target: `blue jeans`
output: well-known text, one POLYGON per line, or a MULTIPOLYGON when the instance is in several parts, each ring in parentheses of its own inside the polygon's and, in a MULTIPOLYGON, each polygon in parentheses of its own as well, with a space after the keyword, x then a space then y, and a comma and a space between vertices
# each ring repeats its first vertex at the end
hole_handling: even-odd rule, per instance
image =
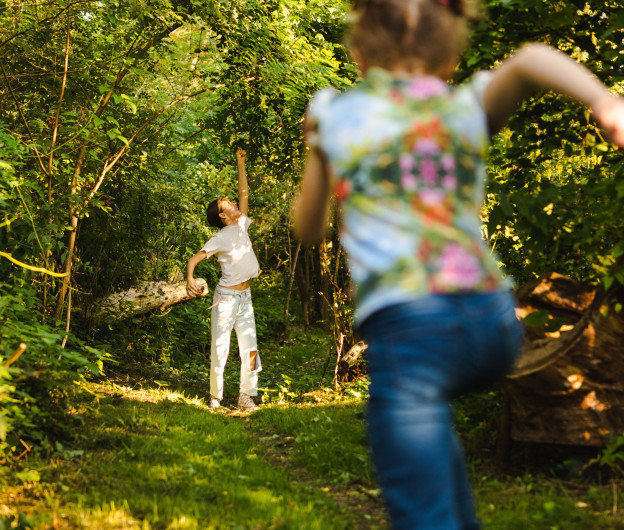
POLYGON ((520 348, 523 331, 515 315, 513 296, 506 292, 427 296, 411 302, 392 306, 378 311, 363 322, 359 331, 366 342, 370 376, 369 435, 374 462, 394 528, 414 530, 466 530, 479 528, 463 452, 452 424, 451 399, 467 392, 482 389, 502 378, 511 368, 520 348))

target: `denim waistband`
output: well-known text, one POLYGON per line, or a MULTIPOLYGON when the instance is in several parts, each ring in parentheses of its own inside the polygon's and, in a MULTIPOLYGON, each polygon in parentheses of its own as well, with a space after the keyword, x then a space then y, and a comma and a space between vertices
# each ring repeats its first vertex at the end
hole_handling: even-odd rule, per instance
POLYGON ((251 289, 249 288, 243 290, 239 290, 229 289, 225 287, 221 286, 217 286, 215 290, 217 292, 222 295, 230 295, 241 296, 251 294, 251 289))
POLYGON ((357 327, 360 333, 366 333, 369 329, 384 326, 396 327, 398 322, 404 322, 405 317, 416 318, 434 315, 441 316, 447 316, 451 314, 460 315, 468 315, 497 313, 515 305, 513 293, 507 290, 497 290, 490 292, 479 292, 432 294, 415 299, 411 301, 388 306, 377 311, 368 317, 361 323, 357 327))

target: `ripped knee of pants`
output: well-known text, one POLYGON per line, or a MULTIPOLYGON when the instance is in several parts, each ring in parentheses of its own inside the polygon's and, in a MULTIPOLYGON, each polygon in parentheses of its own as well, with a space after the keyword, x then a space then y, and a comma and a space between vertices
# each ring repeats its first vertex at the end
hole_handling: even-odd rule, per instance
POLYGON ((250 351, 249 356, 249 363, 250 363, 249 367, 250 371, 254 371, 256 369, 257 361, 257 356, 258 352, 259 351, 255 350, 254 351, 250 351))

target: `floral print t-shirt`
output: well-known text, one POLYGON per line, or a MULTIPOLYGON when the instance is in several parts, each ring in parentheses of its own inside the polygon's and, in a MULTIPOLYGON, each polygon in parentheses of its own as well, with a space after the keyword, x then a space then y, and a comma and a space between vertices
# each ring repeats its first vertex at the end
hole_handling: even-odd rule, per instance
POLYGON ((319 91, 311 101, 308 113, 310 127, 309 144, 319 148, 328 160, 334 193, 339 202, 342 216, 341 241, 348 256, 352 279, 355 285, 356 323, 360 323, 377 310, 433 293, 449 293, 496 290, 505 284, 495 259, 481 235, 479 215, 484 195, 485 167, 484 159, 489 143, 486 117, 482 104, 483 92, 490 78, 489 74, 481 72, 460 88, 452 88, 436 77, 397 78, 385 70, 372 68, 362 83, 342 94, 330 88, 319 91))

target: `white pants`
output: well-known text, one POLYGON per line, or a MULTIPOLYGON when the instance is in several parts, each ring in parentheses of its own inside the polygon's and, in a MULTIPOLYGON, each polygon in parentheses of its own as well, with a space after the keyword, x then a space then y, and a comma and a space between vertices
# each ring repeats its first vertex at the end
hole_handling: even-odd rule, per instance
POLYGON ((258 394, 258 374, 262 369, 259 355, 257 349, 256 329, 250 289, 238 291, 218 286, 215 290, 211 315, 211 354, 210 377, 210 393, 214 397, 222 400, 224 384, 224 370, 229 354, 231 331, 235 330, 239 346, 239 353, 241 361, 240 380, 240 392, 253 396, 258 394), (256 352, 255 356, 250 356, 250 352, 256 352))

